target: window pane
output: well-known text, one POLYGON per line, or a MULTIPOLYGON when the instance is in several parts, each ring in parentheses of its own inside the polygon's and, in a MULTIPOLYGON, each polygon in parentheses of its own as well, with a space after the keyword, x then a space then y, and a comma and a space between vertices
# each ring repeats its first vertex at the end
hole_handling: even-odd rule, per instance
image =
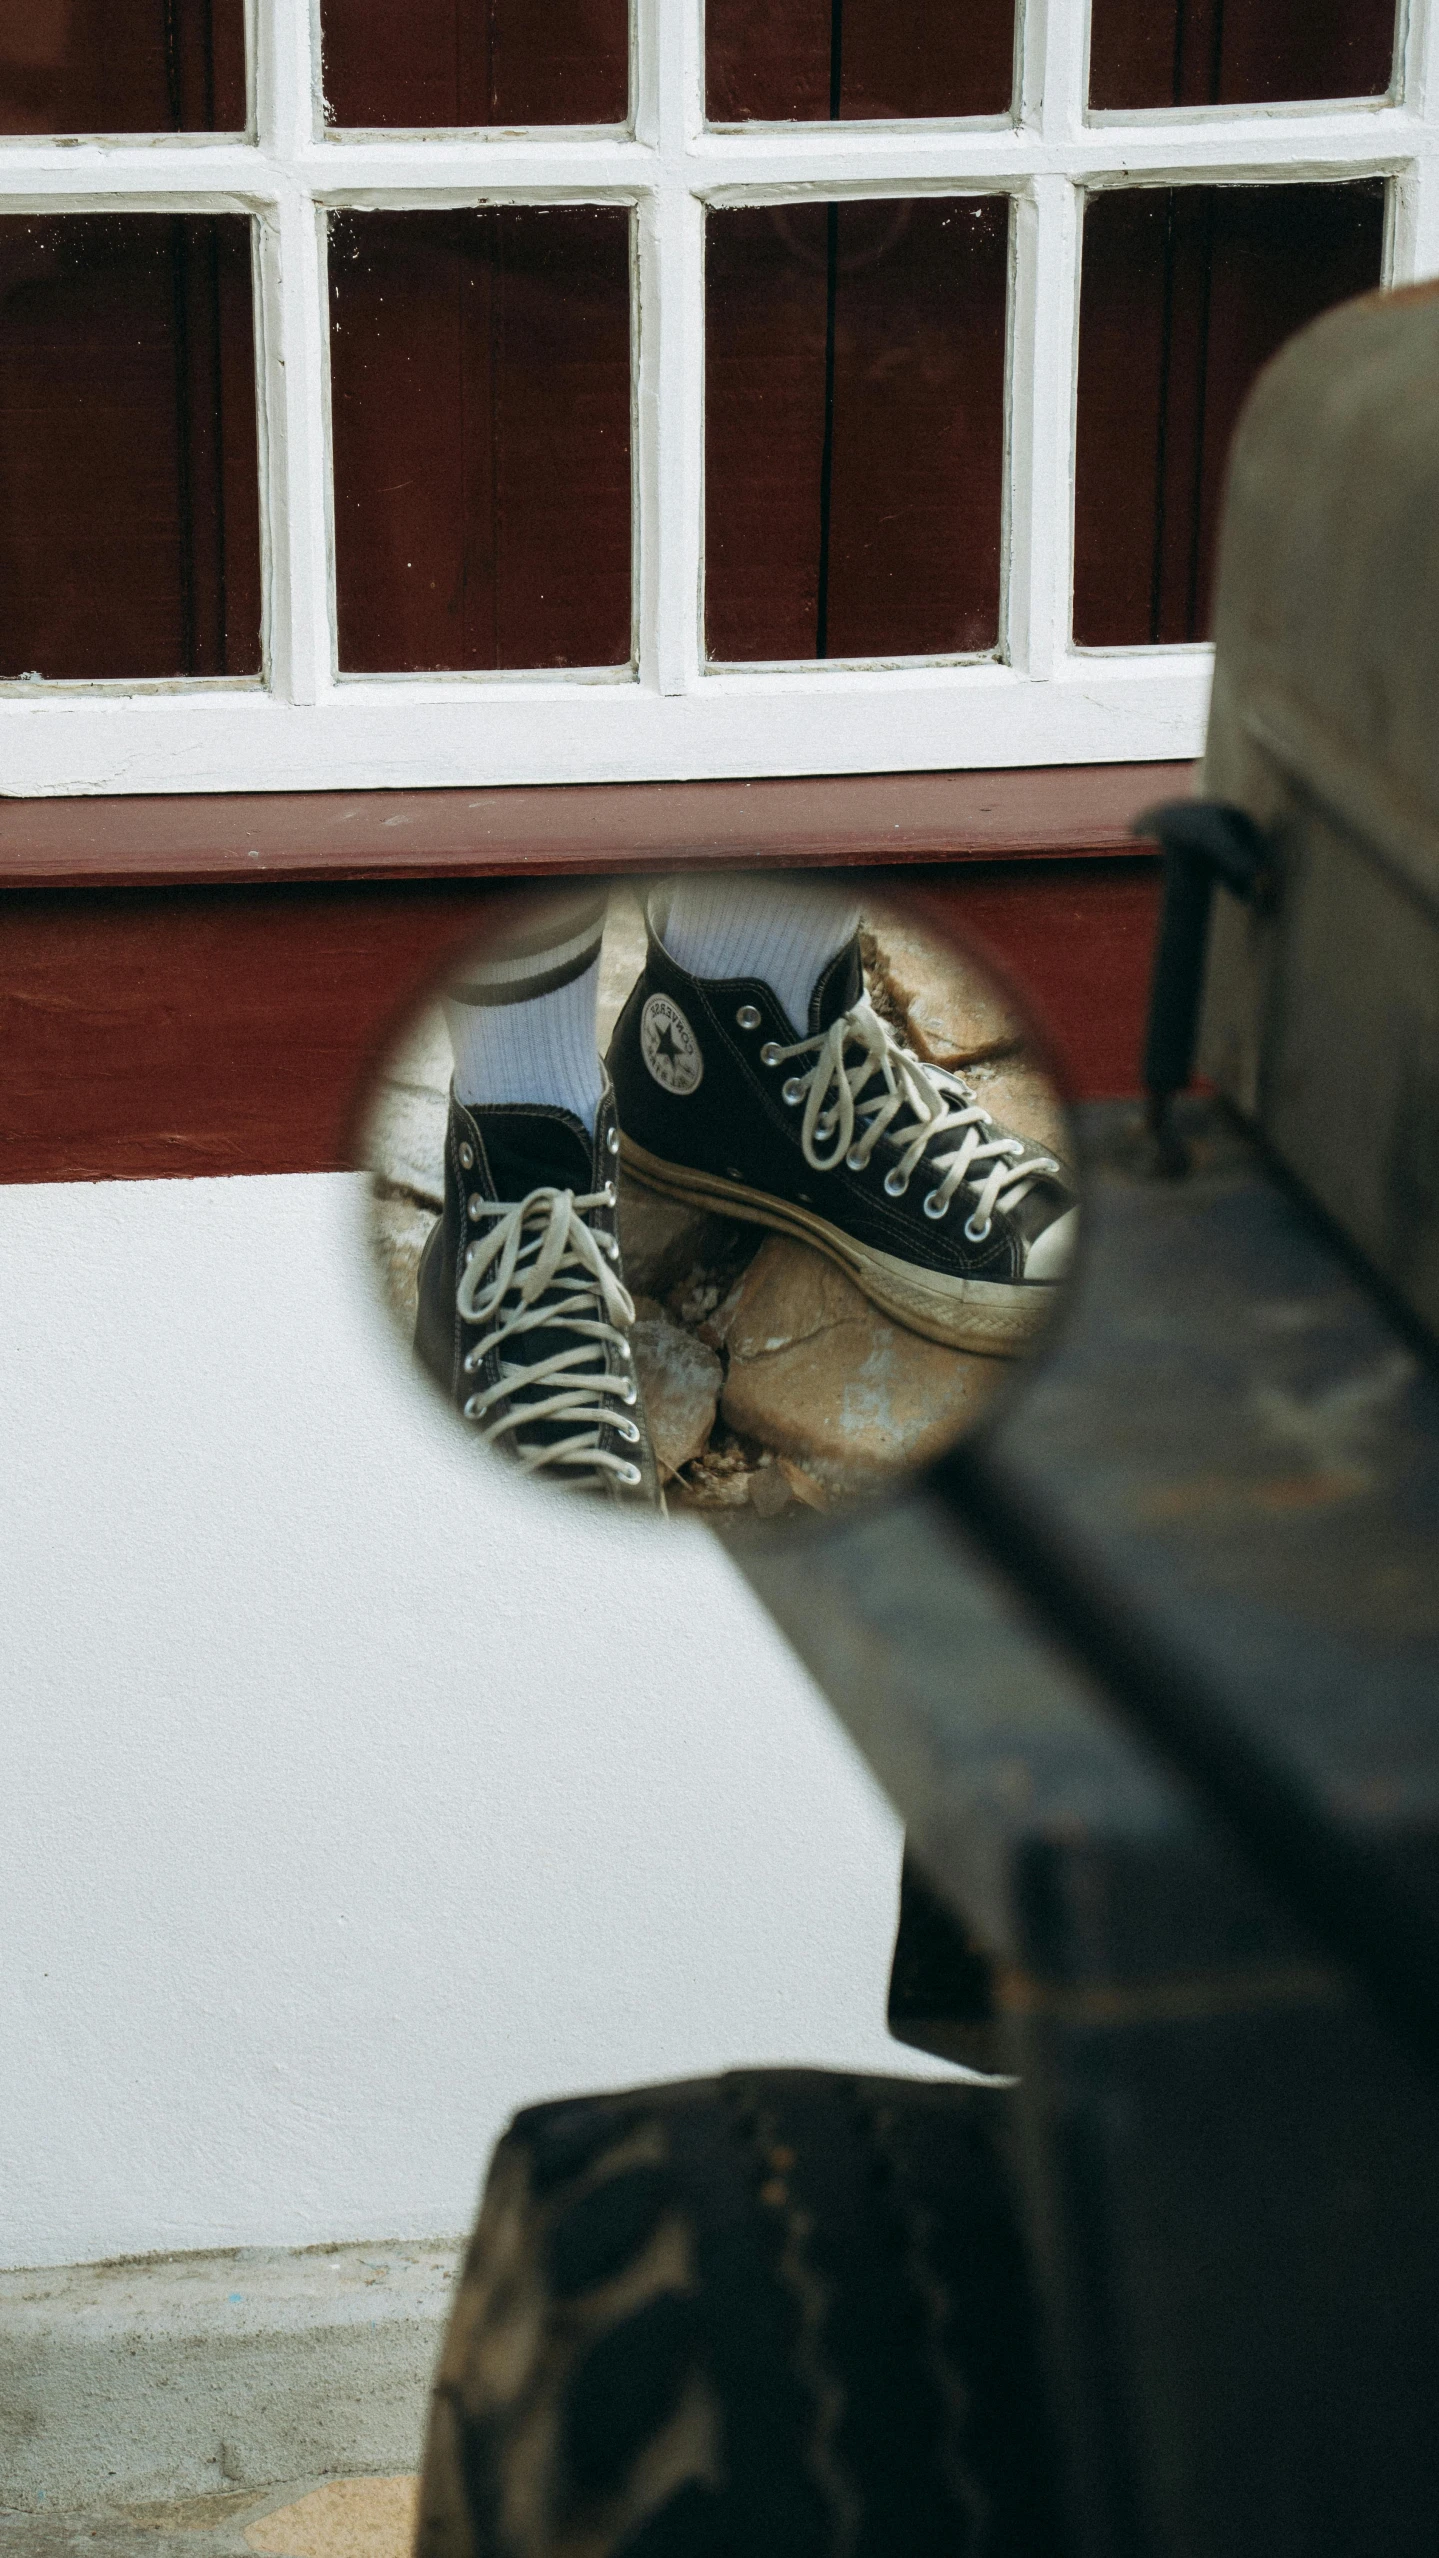
POLYGON ((628 116, 628 0, 527 0, 408 0, 322 0, 323 81, 327 120, 344 127, 474 127, 554 123, 623 124, 628 116))
POLYGON ((1395 0, 1092 0, 1090 102, 1095 109, 1163 108, 1223 103, 1288 101, 1383 94, 1390 85, 1395 27, 1395 0))
POLYGON ((260 668, 260 560, 249 226, 241 217, 76 216, 0 219, 0 675, 89 680, 256 674, 260 668))
POLYGON ((0 14, 0 133, 242 131, 247 123, 243 0, 13 0, 0 14))
POLYGON ((340 666, 347 671, 461 670, 626 663, 631 649, 629 218, 625 209, 517 207, 436 213, 336 214, 330 224, 332 403, 340 666))
POLYGON ((1079 356, 1074 634, 1082 646, 1190 641, 1209 631, 1211 572, 1225 458, 1240 406, 1258 371, 1286 338, 1329 305, 1375 286, 1380 276, 1384 214, 1382 181, 1338 186, 1192 187, 1111 192, 1091 197, 1085 215, 1079 356))
POLYGON ((842 0, 708 0, 706 12, 706 110, 710 121, 951 117, 1003 114, 1011 104, 1015 33, 1013 0, 842 0))
POLYGON ((723 660, 983 652, 998 640, 1008 213, 1006 198, 922 198, 722 210, 707 227, 706 613, 709 654, 723 660))

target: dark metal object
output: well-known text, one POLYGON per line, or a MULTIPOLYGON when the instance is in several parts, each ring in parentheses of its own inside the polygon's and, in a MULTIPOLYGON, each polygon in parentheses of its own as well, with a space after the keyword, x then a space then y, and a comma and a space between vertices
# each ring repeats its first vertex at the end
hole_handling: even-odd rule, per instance
POLYGON ((1125 1140, 1098 1143, 1095 1266, 1057 1371, 1038 1379, 1006 1433, 953 1453, 935 1482, 1043 1622, 1103 1679, 1109 1700, 1220 1816, 1327 1951, 1361 1975, 1374 2002, 1439 2069, 1439 1392, 1355 1276, 1221 1118, 1192 1114, 1193 1188, 1169 1204, 1125 1163, 1125 1140), (1414 1755, 1433 1736, 1434 1767, 1414 1755))
POLYGON ((1145 1061, 1150 1126, 1093 1106, 1079 1118, 1087 1180, 1084 1266, 1059 1349, 982 1438, 949 1457, 905 1506, 815 1544, 802 1569, 755 1554, 748 1568, 908 1818, 914 1857, 957 1923, 946 2018, 911 1889, 895 1965, 896 2023, 940 2053, 972 2048, 1015 2073, 1014 2172, 1043 2299, 1076 2558, 1424 2558, 1439 2545, 1439 1135, 1439 442, 1439 287, 1355 302, 1301 335, 1261 376, 1230 455, 1203 800, 1154 810, 1167 879, 1145 1061), (1203 989, 1201 1063, 1228 1102, 1178 1105, 1194 1056, 1203 989))
POLYGON ((1259 903, 1266 875, 1268 851, 1261 831, 1244 810, 1211 800, 1180 800, 1149 809, 1136 821, 1135 834, 1159 841, 1164 857, 1163 905, 1152 980, 1143 1069, 1159 1171, 1175 1177, 1187 1168, 1187 1154, 1174 1129, 1173 1098, 1187 1087, 1192 1075, 1208 940, 1213 886, 1217 878, 1245 903, 1259 903))
POLYGON ((1439 1880, 1439 1383, 1327 1230, 1273 1174, 1218 1104, 1184 1104, 1190 1179, 1156 1184, 1138 1113, 1099 1105, 1079 1114, 1089 1184, 1086 1257, 1063 1340, 977 1449, 950 1461, 905 1503, 744 1566, 905 1814, 918 1864, 989 1964, 965 1969, 947 2044, 1016 2074, 1015 2168, 1042 2286, 1056 2398, 1065 2425, 1075 2558, 1431 2558, 1439 2528, 1439 2080, 1434 2076, 1439 1880))

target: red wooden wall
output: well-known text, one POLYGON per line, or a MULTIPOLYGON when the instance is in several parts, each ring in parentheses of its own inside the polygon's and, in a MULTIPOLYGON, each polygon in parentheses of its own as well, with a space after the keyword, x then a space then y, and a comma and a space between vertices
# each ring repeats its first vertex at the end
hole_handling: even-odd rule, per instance
POLYGON ((1273 102, 1380 95, 1390 86, 1396 20, 1394 0, 1214 0, 1091 0, 1090 101, 1094 108, 1116 110, 1217 103, 1273 102))
MULTIPOLYGON (((8 1182, 328 1170, 352 1162, 351 1124, 368 1077, 409 1009, 521 890, 511 883, 351 882, 336 884, 10 892, 0 907, 0 1179, 8 1182)), ((869 874, 875 895, 912 897, 921 915, 995 961, 1027 1002, 1067 1087, 1077 1096, 1133 1091, 1156 905, 1155 862, 1127 857, 965 865, 869 874)))
POLYGON ((1084 221, 1079 348, 1074 635, 1082 646, 1201 640, 1210 631, 1212 574, 1226 455, 1244 398, 1258 371, 1288 337, 1328 306, 1378 285, 1383 248, 1384 185, 1377 180, 1339 185, 1194 186, 1106 191, 1089 196, 1084 221))
POLYGON ((707 115, 713 122, 844 118, 923 118, 1005 114, 1011 99, 1015 38, 1013 0, 905 0, 707 0, 705 15, 707 115))
POLYGON ((328 0, 323 0, 321 26, 326 115, 338 126, 419 128, 538 124, 623 124, 628 112, 629 0, 499 0, 328 0))
POLYGON ((339 665, 348 671, 614 665, 631 659, 631 557, 629 213, 623 208, 521 206, 464 211, 336 214, 330 227, 331 363, 339 665))
POLYGON ((52 134, 244 130, 246 119, 244 0, 9 0, 0 15, 0 133, 52 134))
POLYGON ((241 217, 146 214, 0 216, 0 678, 105 680, 258 674, 261 663, 260 534, 249 222, 241 217))
POLYGON ((1007 197, 914 198, 714 211, 707 222, 706 633, 709 655, 720 660, 941 654, 992 649, 998 640, 1009 216, 1007 197))

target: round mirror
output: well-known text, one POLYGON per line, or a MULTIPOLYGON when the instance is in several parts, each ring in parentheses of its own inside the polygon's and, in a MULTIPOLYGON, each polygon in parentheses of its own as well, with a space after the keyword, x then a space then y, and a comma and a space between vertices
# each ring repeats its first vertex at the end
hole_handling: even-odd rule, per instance
POLYGON ((843 874, 701 874, 520 897, 407 1026, 385 1062, 364 1123, 373 1251, 401 1347, 473 1440, 477 1461, 506 1462, 535 1481, 655 1517, 695 1516, 721 1529, 824 1512, 875 1493, 970 1430, 1050 1324, 1074 1248, 1077 1204, 1060 1098, 1009 995, 979 961, 889 897, 857 903, 843 874))

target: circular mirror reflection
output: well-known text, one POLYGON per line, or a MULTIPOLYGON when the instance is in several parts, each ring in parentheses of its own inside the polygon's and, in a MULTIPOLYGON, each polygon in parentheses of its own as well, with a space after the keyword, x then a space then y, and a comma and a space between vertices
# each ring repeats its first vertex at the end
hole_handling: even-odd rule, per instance
POLYGON ((826 1512, 879 1492, 970 1430, 1049 1327, 1072 1255, 1078 1211, 1061 1101, 1010 998, 981 964, 896 903, 855 898, 842 874, 704 874, 580 891, 538 889, 457 964, 387 1057, 367 1114, 372 1246, 400 1346, 487 1460, 631 1513, 698 1517, 721 1529, 826 1512))

